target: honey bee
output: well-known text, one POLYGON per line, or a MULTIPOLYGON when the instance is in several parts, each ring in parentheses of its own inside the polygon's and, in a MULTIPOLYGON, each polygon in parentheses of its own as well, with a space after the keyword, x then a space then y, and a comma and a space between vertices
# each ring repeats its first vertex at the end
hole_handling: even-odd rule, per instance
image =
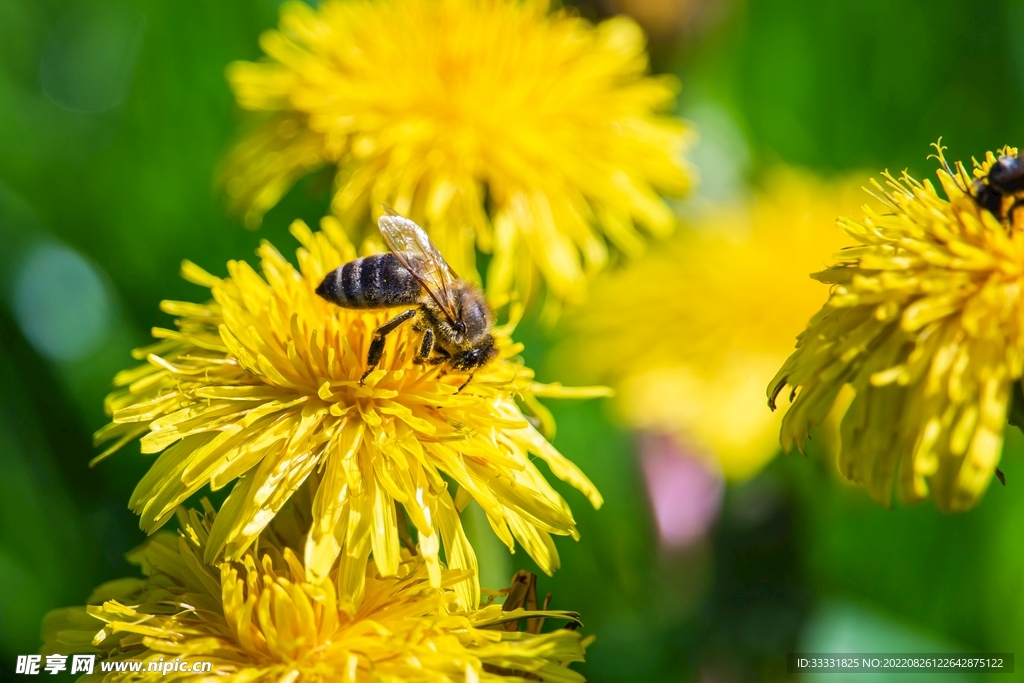
POLYGON ((407 321, 413 320, 413 329, 423 337, 413 362, 437 365, 446 362, 452 369, 471 372, 463 387, 471 380, 474 372, 494 358, 497 352, 492 334, 493 315, 482 292, 475 286, 460 279, 422 229, 414 222, 385 207, 378 226, 390 252, 363 257, 342 265, 327 275, 315 291, 320 297, 343 308, 358 309, 380 309, 412 306, 375 329, 367 355, 367 368, 360 380, 360 385, 381 360, 387 335, 407 321))
POLYGON ((961 185, 959 175, 954 173, 947 163, 946 170, 963 192, 969 194, 980 207, 987 210, 1001 222, 1012 225, 1015 212, 1024 205, 1024 150, 1016 156, 1003 155, 993 164, 985 176, 974 179, 968 188, 961 185), (1013 198, 1012 202, 1004 211, 1005 198, 1013 198))
POLYGON ((1014 212, 1024 204, 1020 194, 1024 189, 1024 155, 1003 155, 991 167, 985 177, 974 180, 971 186, 971 194, 979 205, 988 210, 1001 221, 1013 223, 1014 212), (1004 212, 1003 207, 1005 197, 1013 197, 1014 201, 1004 212))

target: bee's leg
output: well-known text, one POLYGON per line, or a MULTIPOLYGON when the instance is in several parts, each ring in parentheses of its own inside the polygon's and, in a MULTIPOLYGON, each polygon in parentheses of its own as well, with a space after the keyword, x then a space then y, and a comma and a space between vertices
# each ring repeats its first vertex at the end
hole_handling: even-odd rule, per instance
POLYGON ((475 375, 475 371, 471 372, 469 376, 465 382, 460 386, 456 392, 456 393, 460 393, 471 381, 475 375))
MULTIPOLYGON (((425 361, 428 365, 437 366, 442 365, 449 362, 451 359, 451 355, 442 348, 435 346, 434 351, 435 355, 425 361)), ((446 367, 442 367, 437 374, 437 378, 439 379, 447 374, 448 368, 446 367)))
POLYGON ((386 336, 403 323, 414 317, 418 313, 417 309, 410 309, 389 320, 376 329, 371 341, 367 356, 367 369, 360 379, 359 383, 363 384, 364 380, 373 370, 379 362, 383 353, 386 336))
POLYGON ((969 192, 968 188, 962 185, 959 173, 954 173, 953 170, 945 159, 941 158, 940 160, 944 167, 947 173, 959 189, 967 195, 969 192))
POLYGON ((1016 211, 1024 207, 1024 199, 1018 198, 1011 205, 1007 210, 1006 215, 1008 219, 1008 223, 1011 228, 1015 225, 1015 215, 1016 211))
POLYGON ((419 350, 414 360, 414 363, 420 364, 427 363, 434 348, 434 335, 432 330, 428 328, 423 332, 423 339, 419 350))

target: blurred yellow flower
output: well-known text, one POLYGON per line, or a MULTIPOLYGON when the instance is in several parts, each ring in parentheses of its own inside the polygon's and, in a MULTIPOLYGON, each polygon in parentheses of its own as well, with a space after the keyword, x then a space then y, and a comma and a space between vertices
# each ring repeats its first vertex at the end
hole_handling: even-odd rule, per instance
POLYGON ((836 214, 855 208, 866 196, 859 186, 849 181, 826 182, 794 170, 777 170, 748 207, 710 209, 671 242, 620 271, 599 279, 592 291, 592 301, 569 323, 573 332, 563 350, 574 357, 570 362, 587 376, 614 383, 618 391, 617 410, 631 427, 673 435, 683 447, 715 459, 727 477, 738 480, 756 472, 777 453, 780 418, 765 410, 759 395, 764 381, 793 348, 793 334, 820 306, 823 294, 806 273, 821 267, 845 239, 833 226, 836 214))
POLYGON ((272 113, 266 123, 239 144, 226 161, 223 180, 231 203, 253 227, 297 179, 322 164, 337 167, 332 211, 349 226, 361 225, 383 202, 425 227, 459 273, 475 272, 474 244, 491 255, 487 281, 492 295, 516 289, 525 297, 534 287, 538 269, 555 298, 578 298, 588 275, 601 269, 608 257, 606 240, 630 255, 642 250, 644 232, 663 237, 673 229, 674 217, 661 195, 681 195, 692 180, 681 156, 689 136, 683 123, 661 113, 672 107, 677 86, 673 78, 645 76, 648 65, 642 32, 629 18, 615 18, 594 26, 564 10, 549 12, 548 0, 324 0, 317 10, 297 1, 283 5, 279 30, 264 33, 260 43, 268 59, 259 63, 237 62, 228 67, 228 79, 242 108, 272 113))
MULTIPOLYGON (((796 396, 785 417, 781 433, 784 448, 802 447, 808 426, 820 422, 845 384, 857 393, 841 424, 840 469, 846 477, 865 486, 877 501, 890 504, 895 486, 900 498, 911 503, 932 494, 938 508, 959 511, 971 507, 987 487, 1000 457, 1011 389, 1022 374, 1024 295, 1024 233, 1018 224, 1009 229, 964 191, 973 178, 958 164, 956 182, 942 169, 937 174, 947 199, 940 196, 930 181, 919 182, 905 173, 898 179, 884 173, 887 187, 872 183, 884 208, 868 209, 862 221, 842 219, 839 224, 857 245, 837 254, 835 264, 813 277, 831 286, 831 297, 801 335, 797 347, 767 388, 771 406, 787 384, 796 396)), ((997 158, 990 152, 974 173, 980 178, 997 158)), ((1008 147, 999 154, 1017 154, 1008 147)))
POLYGON ((297 269, 267 242, 258 249, 263 277, 243 261, 228 263, 229 278, 220 279, 187 262, 182 269, 185 278, 211 289, 214 301, 204 304, 164 301, 161 310, 176 317, 176 330, 153 329, 159 343, 134 353, 147 363, 119 374, 105 407, 113 422, 96 434, 97 442, 115 441, 102 458, 140 435, 143 453, 162 452, 129 500, 147 533, 157 530, 183 501, 208 483, 213 491, 237 480, 213 525, 205 560, 239 558, 291 495, 304 484, 314 489, 313 526, 303 555, 311 580, 324 579, 341 552, 345 599, 356 603, 370 552, 382 576, 395 576, 400 564, 400 538, 408 519, 418 532, 419 547, 436 586, 440 578, 438 553, 443 543, 449 567, 471 570, 472 577, 457 586, 463 607, 477 604, 476 559, 457 514, 472 497, 481 505, 497 535, 512 549, 516 538, 544 571, 552 572, 560 562, 550 534, 577 535, 569 505, 549 485, 530 457, 545 461, 553 473, 582 491, 597 508, 602 497, 579 469, 560 454, 524 416, 516 400, 548 417, 536 398, 601 395, 601 389, 570 389, 533 382, 533 373, 514 359, 522 347, 509 339, 514 321, 494 329, 499 354, 460 392, 468 374, 413 362, 420 341, 408 325, 388 336, 383 359, 362 385, 367 349, 375 329, 389 317, 389 311, 343 309, 325 302, 314 291, 326 273, 357 255, 336 219, 326 218, 318 234, 297 220, 291 231, 301 243, 297 269), (449 481, 459 485, 454 500, 449 481))
MULTIPOLYGON (((403 550, 397 573, 387 578, 367 566, 364 599, 351 609, 345 609, 341 592, 329 577, 317 585, 307 581, 302 563, 292 548, 269 532, 257 550, 244 553, 237 562, 203 564, 204 548, 211 534, 209 522, 191 510, 179 535, 162 531, 128 557, 143 569, 145 579, 118 579, 97 588, 87 606, 52 611, 43 623, 44 651, 51 653, 97 653, 99 662, 142 661, 141 673, 106 674, 107 681, 215 680, 236 683, 287 681, 294 683, 329 681, 359 683, 496 681, 506 677, 558 683, 582 683, 584 678, 563 664, 583 660, 584 642, 576 630, 561 629, 541 634, 538 629, 505 630, 520 620, 539 626, 545 616, 579 623, 575 612, 534 611, 494 602, 471 609, 458 608, 452 588, 465 572, 443 570, 439 587, 431 585, 424 560, 403 550), (200 661, 213 664, 209 675, 148 669, 151 663, 172 665, 183 660, 190 668, 200 661)), ((93 677, 101 678, 99 664, 93 677)))

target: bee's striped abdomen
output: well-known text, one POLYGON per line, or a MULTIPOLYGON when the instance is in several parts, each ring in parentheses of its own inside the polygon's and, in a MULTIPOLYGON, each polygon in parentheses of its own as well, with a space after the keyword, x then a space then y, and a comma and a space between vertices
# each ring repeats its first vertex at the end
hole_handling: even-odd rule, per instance
POLYGON ((420 284, 392 253, 384 253, 357 259, 343 265, 328 274, 317 288, 316 293, 323 298, 344 308, 382 308, 417 304, 421 293, 420 284))

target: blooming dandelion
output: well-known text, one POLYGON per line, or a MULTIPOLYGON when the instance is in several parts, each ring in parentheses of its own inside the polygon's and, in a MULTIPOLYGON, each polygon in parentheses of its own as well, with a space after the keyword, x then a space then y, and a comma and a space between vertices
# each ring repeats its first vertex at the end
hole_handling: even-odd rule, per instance
POLYGON ((261 36, 266 61, 232 63, 227 76, 242 108, 269 113, 267 122, 239 144, 226 161, 223 182, 232 205, 254 227, 295 181, 321 165, 336 167, 332 211, 348 225, 361 225, 374 208, 386 203, 426 228, 458 272, 474 272, 474 245, 492 256, 486 281, 493 296, 515 289, 524 295, 534 289, 537 271, 558 299, 578 298, 586 279, 608 260, 608 243, 629 255, 642 251, 645 235, 666 236, 674 226, 673 214, 663 197, 685 194, 692 178, 681 157, 689 136, 685 124, 664 114, 673 105, 677 85, 671 78, 646 76, 648 64, 641 29, 624 16, 594 26, 564 10, 550 12, 548 0, 384 0, 345 2, 326 0, 316 10, 296 1, 283 6, 279 29, 261 36))
POLYGON ((584 678, 564 665, 583 660, 585 642, 576 630, 562 629, 539 633, 544 618, 564 619, 578 626, 578 616, 573 612, 525 609, 515 603, 515 585, 502 605, 494 601, 468 609, 459 608, 453 587, 465 572, 442 569, 438 587, 427 578, 430 570, 422 558, 403 550, 395 576, 383 576, 368 565, 363 599, 353 611, 343 609, 344 598, 330 576, 315 584, 308 581, 304 566, 286 536, 268 532, 257 550, 249 550, 235 561, 209 566, 202 561, 212 533, 209 522, 193 510, 181 519, 184 531, 178 535, 162 531, 128 557, 144 571, 145 579, 117 579, 98 588, 86 606, 51 611, 44 623, 44 652, 94 652, 100 662, 142 661, 141 672, 114 674, 103 680, 138 681, 197 679, 244 683, 256 681, 438 682, 496 681, 505 678, 563 683, 582 683, 584 678), (210 662, 210 674, 188 674, 169 664, 210 662), (522 619, 528 623, 526 631, 512 630, 522 619))
MULTIPOLYGON (((857 392, 842 422, 839 467, 847 478, 864 486, 876 500, 888 505, 895 489, 902 501, 915 502, 930 494, 942 510, 962 510, 973 506, 988 485, 1000 458, 1012 387, 1022 376, 1024 288, 1024 235, 1018 222, 1009 227, 972 197, 968 172, 958 163, 954 177, 941 168, 937 174, 946 198, 940 196, 931 182, 884 174, 886 186, 871 182, 884 210, 867 209, 863 220, 840 219, 839 226, 857 243, 836 255, 838 262, 813 277, 833 287, 827 303, 811 320, 793 352, 767 388, 771 407, 787 385, 793 388, 780 435, 784 449, 803 448, 808 426, 821 422, 845 384, 857 392)), ((990 152, 983 163, 975 163, 974 176, 983 179, 998 157, 990 152)), ((999 155, 1016 155, 1016 149, 1004 148, 999 155)), ((940 147, 938 159, 945 166, 940 147)))
POLYGON ((154 329, 158 343, 135 354, 145 364, 119 374, 105 406, 113 421, 97 433, 97 442, 114 441, 99 460, 140 435, 143 453, 162 453, 131 495, 130 506, 150 534, 166 522, 180 503, 206 485, 215 490, 235 482, 211 529, 204 560, 238 560, 289 498, 303 486, 311 487, 313 521, 302 559, 310 580, 323 580, 341 556, 339 587, 347 604, 358 603, 369 554, 382 576, 395 576, 401 562, 401 538, 408 520, 418 533, 418 550, 436 587, 441 579, 439 552, 443 545, 449 568, 470 570, 457 588, 463 608, 477 605, 476 558, 459 521, 459 512, 471 498, 482 506, 494 531, 511 550, 517 540, 546 573, 560 565, 551 534, 578 536, 570 509, 543 477, 531 457, 544 461, 554 474, 583 492, 596 508, 603 504, 600 494, 575 465, 560 454, 524 415, 518 402, 548 419, 536 398, 597 396, 605 391, 538 384, 516 357, 522 347, 510 340, 513 322, 493 328, 497 358, 472 374, 445 366, 414 363, 422 335, 405 326, 389 334, 377 368, 365 374, 367 353, 374 332, 394 311, 345 309, 332 305, 315 293, 326 274, 356 256, 337 220, 327 218, 318 234, 296 221, 291 230, 301 244, 297 269, 267 242, 258 249, 262 276, 245 262, 229 262, 227 278, 218 278, 187 262, 183 268, 184 277, 211 290, 213 301, 204 304, 164 301, 161 309, 176 317, 176 329, 154 329))
POLYGON ((821 267, 844 242, 842 234, 828 226, 837 214, 855 209, 864 197, 858 183, 822 181, 797 170, 781 169, 772 174, 748 207, 710 209, 668 244, 594 283, 591 300, 567 321, 573 332, 560 352, 580 373, 617 386, 616 410, 631 428, 672 436, 681 449, 711 458, 728 479, 742 479, 755 473, 777 453, 780 418, 766 411, 759 397, 763 381, 786 359, 792 347, 792 329, 803 324, 821 304, 820 288, 805 272, 821 267))

